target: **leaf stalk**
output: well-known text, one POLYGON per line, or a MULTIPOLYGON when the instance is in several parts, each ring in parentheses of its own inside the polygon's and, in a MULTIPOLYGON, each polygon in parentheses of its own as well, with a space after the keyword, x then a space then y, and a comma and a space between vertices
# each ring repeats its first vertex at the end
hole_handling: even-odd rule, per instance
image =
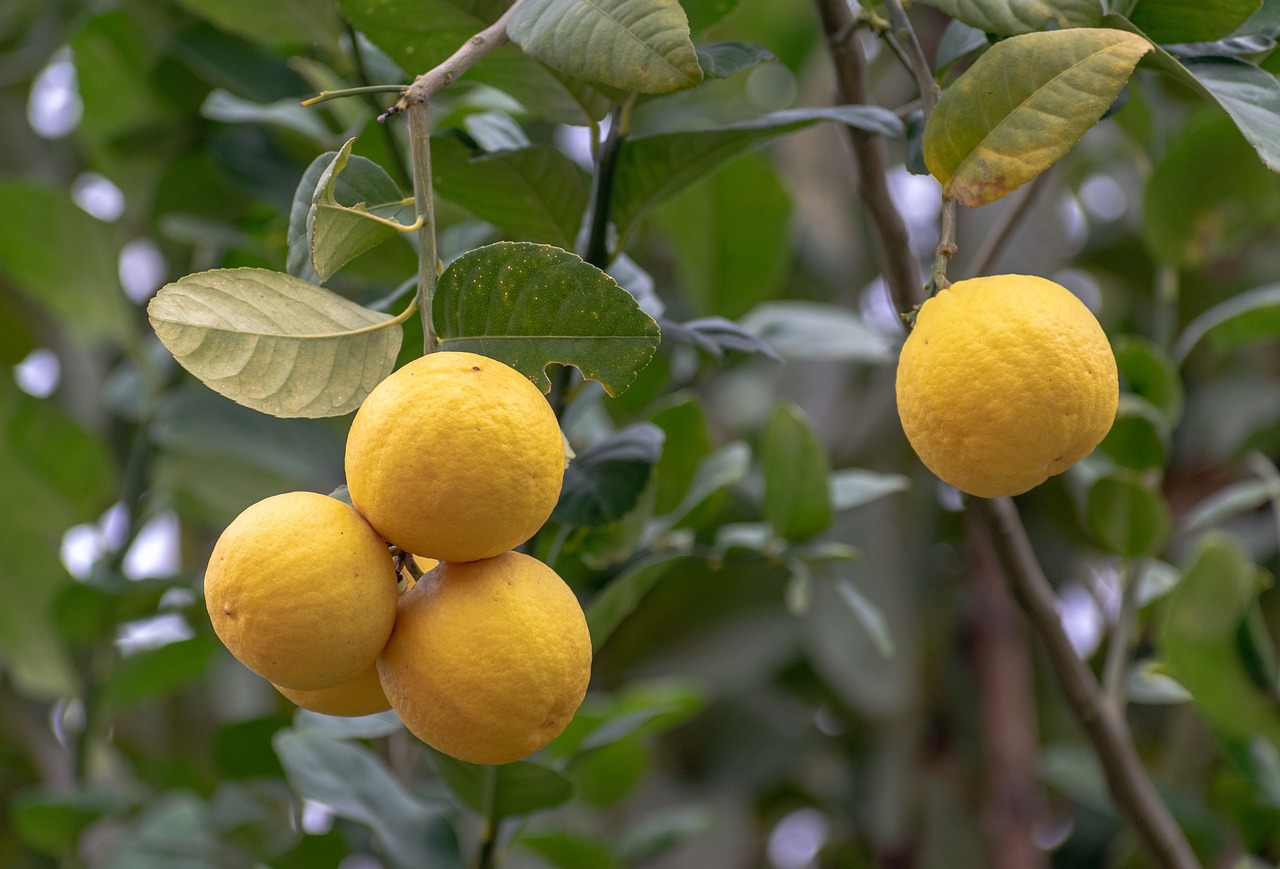
POLYGON ((419 246, 417 305, 423 327, 424 355, 437 350, 437 340, 432 317, 432 304, 438 277, 433 184, 430 150, 430 135, 428 117, 428 104, 424 101, 412 104, 407 111, 409 125, 411 161, 416 213, 419 224, 418 232, 419 246))

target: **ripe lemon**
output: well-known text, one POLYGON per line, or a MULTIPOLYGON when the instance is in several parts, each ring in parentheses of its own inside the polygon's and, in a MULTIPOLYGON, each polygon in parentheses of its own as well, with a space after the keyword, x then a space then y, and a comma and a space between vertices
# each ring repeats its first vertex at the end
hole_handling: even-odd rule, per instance
POLYGON ((519 545, 533 535, 547 519, 558 500, 564 471, 564 448, 558 422, 545 397, 519 372, 491 358, 464 352, 434 352, 409 363, 382 381, 365 400, 353 420, 346 443, 345 469, 352 502, 378 532, 401 549, 444 561, 469 561, 495 556, 519 545))
POLYGON ((565 728, 583 699, 590 676, 592 649, 585 618, 574 593, 553 570, 531 556, 509 551, 494 558, 472 562, 440 564, 400 598, 395 627, 377 665, 386 695, 403 722, 415 735, 439 751, 473 763, 501 764, 517 760, 541 748, 565 728))
POLYGON ((397 596, 394 562, 383 540, 350 506, 330 497, 308 492, 295 492, 272 496, 247 508, 225 529, 214 547, 205 576, 205 601, 215 632, 233 655, 250 669, 275 684, 293 689, 312 690, 327 688, 352 679, 373 664, 389 636, 394 621, 397 596))
POLYGON ((1119 399, 1116 362, 1105 332, 1087 307, 1065 287, 1035 276, 1001 275, 957 282, 924 303, 901 352, 896 379, 898 410, 905 433, 924 464, 942 480, 971 495, 988 498, 1021 494, 1064 470, 1091 452, 1106 435, 1114 420, 1119 399))
POLYGON ((355 677, 331 687, 310 691, 285 688, 276 684, 276 689, 284 696, 299 707, 327 715, 351 717, 370 715, 389 710, 391 706, 382 688, 375 664, 368 667, 355 677))

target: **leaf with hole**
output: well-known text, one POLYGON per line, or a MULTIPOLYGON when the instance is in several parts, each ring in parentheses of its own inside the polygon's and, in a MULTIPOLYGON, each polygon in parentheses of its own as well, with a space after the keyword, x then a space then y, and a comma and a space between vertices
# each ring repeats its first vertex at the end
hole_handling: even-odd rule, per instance
POLYGON ((501 242, 470 251, 457 259, 441 275, 433 303, 433 320, 441 349, 470 351, 490 356, 516 368, 545 392, 551 389, 545 366, 554 363, 578 367, 587 379, 598 381, 611 396, 623 392, 652 358, 660 340, 659 327, 611 277, 570 252, 550 246, 519 242, 501 242))
POLYGON ((338 182, 352 159, 351 149, 356 139, 350 139, 342 147, 319 177, 306 222, 313 268, 323 282, 345 264, 401 232, 412 231, 413 227, 400 223, 398 217, 407 210, 412 213, 398 187, 386 172, 373 162, 363 158, 352 165, 351 177, 345 179, 345 189, 354 193, 358 201, 352 205, 344 205, 336 199, 338 182))
POLYGON ((1152 48, 1141 36, 1109 29, 1078 28, 1014 36, 991 47, 943 93, 923 133, 925 162, 946 193, 971 208, 993 202, 1035 177, 1061 158, 1106 112, 1128 80, 1139 59, 1152 48))
POLYGON ((527 54, 568 75, 627 91, 646 93, 666 93, 696 86, 704 78, 690 35, 687 15, 676 0, 525 0, 509 21, 507 29, 512 42, 521 47, 527 54))
POLYGON ((1048 29, 1097 27, 1102 10, 1097 0, 922 0, 926 3, 945 12, 953 18, 979 30, 1002 36, 1012 36, 1048 29))
POLYGON ((402 336, 397 326, 409 312, 398 318, 368 310, 318 286, 281 273, 255 268, 239 268, 196 273, 164 286, 148 305, 148 317, 158 337, 181 365, 216 392, 250 408, 280 417, 334 417, 354 411, 368 394, 394 367, 402 336))

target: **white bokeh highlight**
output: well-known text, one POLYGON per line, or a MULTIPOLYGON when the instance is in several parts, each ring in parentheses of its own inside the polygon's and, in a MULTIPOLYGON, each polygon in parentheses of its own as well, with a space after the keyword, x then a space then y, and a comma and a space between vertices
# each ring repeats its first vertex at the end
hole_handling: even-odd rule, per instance
POLYGON ((83 105, 78 89, 76 71, 70 50, 65 48, 54 54, 47 66, 38 74, 33 82, 28 101, 27 118, 32 129, 40 136, 47 139, 57 139, 66 136, 78 126, 83 112, 83 105))
POLYGON ((23 360, 13 367, 15 382, 22 391, 37 398, 46 398, 55 392, 61 380, 61 363, 55 352, 47 348, 37 348, 29 353, 23 360))

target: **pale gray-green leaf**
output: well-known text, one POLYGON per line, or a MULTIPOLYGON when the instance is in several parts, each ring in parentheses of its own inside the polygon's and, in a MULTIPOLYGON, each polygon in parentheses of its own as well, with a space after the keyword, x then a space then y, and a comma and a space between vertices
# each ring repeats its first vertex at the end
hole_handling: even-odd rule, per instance
POLYGON ((1098 26, 1103 11, 1099 0, 1006 0, 922 0, 967 25, 996 35, 1009 36, 1044 30, 1048 27, 1062 28, 1098 26))
POLYGON ((764 302, 741 319, 741 326, 770 345, 782 358, 793 361, 852 361, 883 365, 895 358, 890 340, 867 326, 860 317, 844 308, 817 302, 799 301, 764 302))
POLYGON ((739 41, 722 41, 703 45, 696 48, 699 64, 708 78, 726 78, 768 61, 776 60, 775 56, 765 48, 757 44, 739 41))
POLYGON ((704 77, 690 35, 687 17, 677 0, 526 0, 508 22, 509 37, 529 55, 566 74, 625 90, 646 93, 666 93, 696 86, 704 77))
POLYGON ((406 209, 403 195, 385 170, 365 158, 352 166, 352 177, 344 187, 356 195, 357 201, 348 207, 336 199, 339 180, 353 158, 351 152, 355 139, 349 139, 340 149, 318 179, 306 222, 313 269, 323 282, 345 264, 406 229, 394 216, 406 209))
POLYGON ((162 288, 148 306, 148 315, 158 337, 180 364, 213 390, 247 407, 280 417, 320 417, 341 415, 355 410, 371 389, 392 371, 402 337, 390 316, 365 309, 327 290, 284 274, 263 269, 239 268, 192 274, 162 288))

